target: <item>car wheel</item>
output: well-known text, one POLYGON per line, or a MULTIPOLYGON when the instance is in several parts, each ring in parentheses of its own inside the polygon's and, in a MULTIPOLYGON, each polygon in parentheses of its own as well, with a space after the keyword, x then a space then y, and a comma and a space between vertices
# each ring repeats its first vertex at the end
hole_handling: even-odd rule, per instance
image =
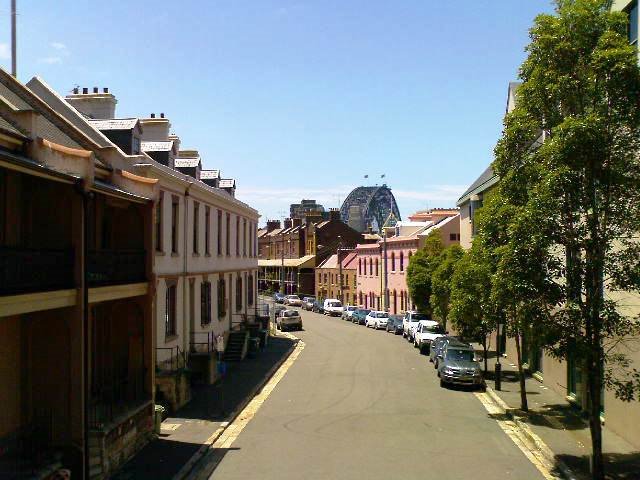
POLYGON ((440 387, 443 388, 446 386, 445 382, 441 377, 440 379, 440 387))

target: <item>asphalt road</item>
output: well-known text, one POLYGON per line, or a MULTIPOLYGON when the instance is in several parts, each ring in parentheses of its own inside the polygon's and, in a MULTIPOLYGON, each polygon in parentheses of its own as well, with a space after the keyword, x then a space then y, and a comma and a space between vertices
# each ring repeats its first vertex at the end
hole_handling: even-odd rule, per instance
POLYGON ((538 480, 544 478, 489 415, 473 392, 462 389, 442 389, 431 363, 399 335, 376 331, 341 320, 302 311, 305 331, 293 333, 307 344, 298 358, 230 448, 218 453, 221 459, 211 477, 217 480, 246 479, 401 479, 497 479, 538 480))

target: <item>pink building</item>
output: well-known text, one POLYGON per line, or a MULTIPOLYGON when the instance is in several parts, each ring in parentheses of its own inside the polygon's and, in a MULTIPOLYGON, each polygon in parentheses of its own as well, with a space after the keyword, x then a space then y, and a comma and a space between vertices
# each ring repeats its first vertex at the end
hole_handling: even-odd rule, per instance
POLYGON ((410 260, 417 250, 423 246, 427 236, 431 231, 436 230, 440 233, 444 246, 460 242, 460 217, 456 210, 454 215, 441 219, 437 223, 431 222, 399 222, 395 229, 388 229, 387 234, 394 235, 386 238, 386 262, 384 262, 384 240, 371 244, 361 244, 356 247, 357 303, 364 308, 383 310, 388 310, 390 314, 400 314, 409 310, 415 309, 415 305, 411 300, 406 279, 406 271, 410 260), (384 276, 385 268, 387 273, 388 305, 385 304, 384 285, 384 276))

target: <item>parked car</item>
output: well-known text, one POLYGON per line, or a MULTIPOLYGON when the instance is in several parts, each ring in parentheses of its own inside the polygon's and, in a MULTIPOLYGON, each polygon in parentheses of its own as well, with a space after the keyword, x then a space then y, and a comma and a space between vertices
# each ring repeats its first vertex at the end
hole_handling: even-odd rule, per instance
POLYGON ((388 313, 383 311, 370 311, 366 317, 365 324, 366 327, 371 327, 375 329, 384 328, 386 327, 388 319, 388 313))
POLYGON ((351 320, 353 313, 357 310, 357 306, 347 305, 343 307, 342 319, 349 320, 351 320))
POLYGON ((277 292, 273 294, 273 298, 276 303, 278 303, 283 304, 285 299, 285 295, 281 293, 277 292))
POLYGON ((442 359, 444 353, 444 349, 449 345, 469 346, 469 344, 463 342, 457 338, 453 337, 441 337, 436 341, 439 342, 435 346, 430 353, 430 360, 432 360, 434 364, 434 368, 437 369, 439 364, 442 359))
POLYGON ((309 311, 313 310, 313 306, 315 302, 315 297, 311 296, 304 296, 302 302, 302 308, 305 310, 309 311))
POLYGON ((324 313, 324 302, 317 300, 315 300, 311 309, 313 312, 320 313, 324 313))
POLYGON ((403 320, 403 337, 409 341, 413 341, 411 329, 416 326, 420 320, 431 320, 427 315, 413 311, 409 311, 405 313, 403 320))
POLYGON ((438 375, 440 378, 440 385, 443 387, 448 384, 468 385, 480 387, 481 389, 485 388, 481 367, 475 356, 475 352, 473 347, 467 345, 463 346, 451 343, 445 347, 443 358, 438 368, 438 375))
POLYGON ((286 307, 282 305, 275 305, 273 309, 274 319, 278 319, 277 318, 282 311, 286 310, 286 307))
POLYGON ((363 309, 359 308, 352 315, 352 322, 354 323, 358 323, 359 325, 363 325, 365 324, 367 315, 369 314, 371 310, 367 309, 363 309))
POLYGON ((445 332, 443 328, 438 322, 431 320, 421 320, 415 329, 414 338, 414 347, 419 349, 421 354, 428 353, 430 352, 431 344, 435 339, 445 335, 445 332))
POLYGON ((285 297, 284 304, 290 306, 300 306, 302 305, 302 301, 299 296, 294 294, 290 294, 285 297))
POLYGON ((280 312, 276 320, 276 327, 282 331, 288 330, 294 328, 300 330, 302 329, 302 319, 298 311, 290 309, 285 309, 280 312))
POLYGON ((386 330, 387 332, 391 332, 397 335, 402 333, 402 325, 403 317, 400 315, 390 315, 387 323, 386 330))
POLYGON ((343 311, 343 307, 341 302, 337 299, 326 299, 323 304, 324 314, 331 316, 341 316, 343 311))

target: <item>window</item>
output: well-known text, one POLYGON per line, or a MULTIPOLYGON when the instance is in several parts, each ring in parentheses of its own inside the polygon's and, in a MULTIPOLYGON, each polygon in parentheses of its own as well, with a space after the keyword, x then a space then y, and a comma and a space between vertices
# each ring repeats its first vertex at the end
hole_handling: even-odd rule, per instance
POLYGON ((395 252, 392 252, 391 255, 391 270, 394 271, 395 271, 395 252))
POLYGON ((246 219, 243 219, 243 256, 247 257, 247 223, 246 219))
POLYGON ((242 278, 239 273, 237 276, 236 283, 236 299, 235 303, 236 311, 241 311, 242 309, 242 278))
POLYGON ((220 278, 218 281, 218 315, 220 319, 224 318, 226 315, 226 287, 224 278, 220 278))
POLYGON ((162 225, 163 203, 163 192, 160 192, 159 198, 156 206, 155 219, 155 247, 156 251, 162 251, 162 225))
POLYGON ((198 255, 199 251, 198 249, 199 237, 199 203, 194 201, 193 214, 193 253, 198 255))
POLYGON ((206 205, 205 210, 205 254, 208 255, 210 254, 210 207, 206 205))
POLYGON ((361 275, 362 273, 362 263, 360 258, 358 261, 358 274, 361 275))
POLYGON ((176 293, 176 285, 171 285, 167 287, 165 302, 166 309, 165 310, 165 334, 167 337, 176 335, 176 318, 177 314, 176 293))
POLYGON ((324 283, 327 283, 328 277, 327 273, 325 273, 324 276, 324 283))
POLYGON ((371 257, 369 259, 369 275, 372 276, 373 274, 373 261, 371 257))
POLYGON ((627 10, 627 13, 629 17, 628 30, 628 40, 632 45, 636 45, 638 40, 638 26, 639 22, 638 15, 638 5, 637 1, 633 1, 627 10))
POLYGON ((139 155, 141 152, 141 142, 139 137, 133 136, 132 147, 132 155, 139 155))
POLYGON ((375 276, 378 276, 379 272, 379 263, 377 257, 375 260, 375 276))
POLYGON ((450 233, 450 241, 455 241, 456 239, 456 234, 454 233, 450 233))
POLYGON ((217 253, 218 255, 222 255, 222 212, 221 210, 217 210, 217 253))
POLYGON ((226 237, 226 246, 225 244, 226 249, 226 253, 229 257, 230 253, 230 227, 231 217, 230 213, 226 213, 226 229, 225 233, 226 237))
POLYGON ((211 283, 207 281, 201 284, 201 325, 207 325, 211 323, 211 283))
POLYGON ((252 274, 251 273, 248 277, 247 284, 247 304, 251 307, 254 303, 254 278, 252 274))
POLYGON ((235 233, 236 247, 235 245, 236 252, 236 256, 240 256, 240 219, 237 215, 236 218, 236 226, 235 233))
POLYGON ((400 260, 399 258, 400 263, 400 267, 399 267, 401 272, 404 271, 404 252, 400 252, 400 260))
POLYGON ((178 235, 179 213, 179 201, 177 197, 172 197, 172 217, 171 246, 171 253, 178 253, 178 235))

